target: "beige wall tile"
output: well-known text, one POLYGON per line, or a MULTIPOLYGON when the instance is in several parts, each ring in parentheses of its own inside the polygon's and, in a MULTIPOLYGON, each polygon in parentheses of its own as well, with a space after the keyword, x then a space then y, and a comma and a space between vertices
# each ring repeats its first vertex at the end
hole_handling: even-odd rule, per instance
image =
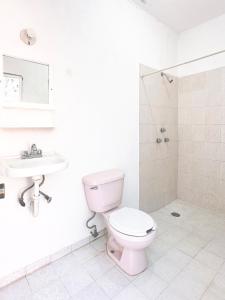
MULTIPOLYGON (((205 107, 208 95, 208 92, 206 90, 202 89, 200 90, 196 90, 189 93, 193 96, 191 96, 191 106, 194 107, 205 107)), ((180 95, 179 97, 179 103, 180 101, 180 95)))
POLYGON ((192 125, 179 125, 178 130, 178 136, 179 134, 178 139, 180 141, 191 141, 192 139, 192 125))
POLYGON ((156 146, 157 146, 155 142, 153 143, 144 143, 140 144, 139 159, 140 163, 145 163, 149 161, 157 159, 157 151, 156 146))
POLYGON ((176 79, 173 85, 166 84, 159 74, 147 79, 145 83, 145 91, 140 91, 140 97, 145 97, 147 92, 147 99, 140 100, 140 124, 149 124, 145 126, 140 126, 140 169, 140 206, 147 211, 150 212, 173 200, 177 197, 188 202, 211 209, 219 209, 225 211, 225 83, 225 67, 213 70, 176 79), (169 137, 170 143, 154 144, 155 134, 160 138, 169 137), (164 127, 168 130, 164 134, 160 134, 160 127, 164 127), (157 128, 154 135, 152 124, 157 128))
POLYGON ((191 125, 192 123, 192 109, 190 108, 179 108, 178 113, 178 124, 185 125, 191 125))
POLYGON ((221 106, 221 120, 220 124, 225 125, 225 106, 221 106))
POLYGON ((148 124, 140 124, 139 133, 139 139, 140 143, 146 143, 155 142, 157 137, 157 129, 154 125, 148 124))
POLYGON ((183 200, 191 202, 212 209, 221 209, 225 212, 225 125, 225 111, 224 107, 225 99, 225 90, 224 86, 225 78, 225 68, 219 69, 185 77, 180 80, 178 100, 179 104, 178 119, 179 117, 179 146, 178 197, 183 200), (185 103, 186 99, 183 93, 187 93, 192 101, 192 105, 185 103), (190 121, 188 114, 192 109, 190 121), (192 133, 190 137, 190 128, 192 125, 192 133))
POLYGON ((219 106, 223 105, 224 101, 223 100, 223 91, 220 89, 216 89, 216 87, 213 89, 209 89, 207 95, 206 102, 206 106, 212 107, 213 106, 219 106))
POLYGON ((140 105, 139 108, 139 120, 140 124, 152 124, 153 122, 151 110, 149 106, 147 105, 140 105))
POLYGON ((173 85, 169 85, 161 76, 159 73, 149 78, 148 78, 140 83, 140 97, 145 97, 145 99, 140 99, 140 138, 139 136, 140 145, 140 208, 148 212, 153 211, 176 199, 177 195, 177 186, 178 144, 178 130, 177 126, 178 122, 178 113, 177 109, 178 105, 178 88, 176 80, 174 81, 173 85), (157 137, 161 138, 163 142, 160 145, 155 142, 157 137), (162 134, 159 129, 162 127, 166 128, 166 132, 162 134), (164 143, 164 139, 166 137, 170 138, 170 143, 164 143))
POLYGON ((210 160, 215 160, 219 161, 221 158, 221 144, 219 143, 205 143, 205 158, 209 159, 210 160))
POLYGON ((225 144, 223 143, 221 143, 220 146, 220 160, 221 162, 225 162, 225 144))
POLYGON ((209 126, 206 126, 205 129, 205 138, 206 142, 215 142, 219 143, 221 140, 221 126, 219 125, 213 125, 209 126))
POLYGON ((202 142, 205 141, 205 126, 203 125, 193 125, 192 128, 192 141, 202 142))
POLYGON ((210 160, 209 159, 204 161, 205 169, 205 176, 210 177, 216 178, 220 178, 220 167, 221 163, 220 161, 210 160))
POLYGON ((192 154, 194 159, 199 159, 201 160, 205 158, 206 156, 206 151, 208 151, 208 149, 206 149, 206 143, 202 142, 192 142, 191 147, 192 145, 192 154))
POLYGON ((181 108, 188 108, 192 107, 193 99, 193 94, 190 90, 190 92, 185 92, 180 94, 179 97, 178 107, 181 108))
POLYGON ((225 126, 223 125, 222 124, 220 128, 221 132, 221 142, 224 143, 225 143, 225 126))
POLYGON ((225 162, 223 162, 222 164, 221 162, 220 169, 220 179, 225 180, 225 162))
POLYGON ((206 107, 205 112, 205 121, 206 125, 208 125, 221 124, 222 116, 222 114, 221 107, 217 106, 215 107, 206 107))
POLYGON ((205 108, 204 108, 194 107, 196 108, 192 108, 191 115, 191 123, 192 125, 199 124, 203 124, 204 126, 205 122, 205 116, 206 116, 205 112, 205 108))

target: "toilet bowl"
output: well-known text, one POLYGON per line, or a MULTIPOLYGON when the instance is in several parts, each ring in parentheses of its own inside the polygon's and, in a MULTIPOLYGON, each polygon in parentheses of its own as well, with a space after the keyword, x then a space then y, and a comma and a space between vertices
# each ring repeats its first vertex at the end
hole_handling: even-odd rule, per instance
POLYGON ((110 257, 118 264, 120 268, 130 275, 135 275, 140 273, 144 271, 148 266, 148 262, 146 253, 145 249, 150 245, 154 238, 156 233, 156 224, 150 216, 139 210, 131 208, 124 207, 113 211, 112 213, 108 212, 104 216, 107 226, 108 231, 107 252, 110 257))
POLYGON ((133 208, 125 207, 121 207, 124 176, 123 172, 119 170, 110 170, 85 176, 83 179, 85 193, 88 206, 91 211, 100 213, 104 218, 108 232, 107 249, 107 253, 123 271, 130 275, 135 275, 141 273, 147 268, 148 264, 147 256, 145 250, 150 245, 154 238, 156 233, 156 224, 151 216, 140 210, 133 208))

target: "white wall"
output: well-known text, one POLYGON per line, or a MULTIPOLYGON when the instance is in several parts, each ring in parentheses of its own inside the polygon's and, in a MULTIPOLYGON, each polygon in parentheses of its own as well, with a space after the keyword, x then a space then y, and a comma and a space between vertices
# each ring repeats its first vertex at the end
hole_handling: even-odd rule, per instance
POLYGON ((138 133, 138 106, 139 62, 158 69, 175 63, 176 56, 177 36, 173 32, 127 0, 97 0, 79 1, 70 0, 60 1, 42 0, 36 1, 16 0, 0 1, 0 17, 2 26, 0 28, 0 48, 3 53, 18 57, 51 63, 53 70, 54 91, 56 106, 56 129, 0 129, 0 154, 16 154, 34 142, 45 151, 54 149, 63 154, 70 160, 70 166, 68 170, 47 177, 43 190, 53 196, 52 204, 46 204, 43 199, 38 218, 33 218, 29 213, 27 208, 22 208, 17 201, 17 192, 29 182, 24 180, 0 178, 1 182, 6 182, 6 199, 0 200, 0 235, 1 239, 0 256, 0 278, 64 247, 84 238, 89 234, 85 227, 85 222, 89 214, 85 201, 80 177, 90 172, 116 167, 124 170, 126 174, 124 200, 127 205, 138 207, 138 150, 139 146, 138 133), (37 35, 37 43, 31 47, 24 45, 19 39, 20 30, 27 27, 33 28, 37 35))
MULTIPOLYGON (((225 49, 225 37, 224 33, 225 27, 225 15, 222 15, 198 26, 186 31, 182 32, 179 37, 178 46, 178 63, 183 62, 203 56, 218 51, 225 49)), ((181 76, 197 73, 225 66, 225 53, 213 57, 202 60, 198 62, 192 63, 182 67, 178 68, 178 74, 181 76)))

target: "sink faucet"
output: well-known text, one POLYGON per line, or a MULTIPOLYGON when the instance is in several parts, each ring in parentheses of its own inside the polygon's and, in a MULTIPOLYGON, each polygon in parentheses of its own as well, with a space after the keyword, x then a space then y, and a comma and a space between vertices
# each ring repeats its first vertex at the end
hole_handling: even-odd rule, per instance
POLYGON ((36 144, 32 144, 31 148, 31 152, 30 153, 32 156, 37 154, 37 150, 38 152, 36 144))
POLYGON ((23 159, 30 159, 35 158, 42 157, 42 151, 41 149, 37 149, 37 148, 36 144, 32 144, 31 148, 30 153, 28 151, 24 151, 22 152, 21 157, 23 159))

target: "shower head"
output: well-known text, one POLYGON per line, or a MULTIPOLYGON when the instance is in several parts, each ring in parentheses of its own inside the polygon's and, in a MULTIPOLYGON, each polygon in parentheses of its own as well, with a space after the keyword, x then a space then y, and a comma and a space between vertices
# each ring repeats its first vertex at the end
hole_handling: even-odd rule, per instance
POLYGON ((168 82, 171 83, 173 82, 173 79, 170 79, 166 73, 162 72, 161 73, 162 78, 164 76, 165 76, 168 82))

